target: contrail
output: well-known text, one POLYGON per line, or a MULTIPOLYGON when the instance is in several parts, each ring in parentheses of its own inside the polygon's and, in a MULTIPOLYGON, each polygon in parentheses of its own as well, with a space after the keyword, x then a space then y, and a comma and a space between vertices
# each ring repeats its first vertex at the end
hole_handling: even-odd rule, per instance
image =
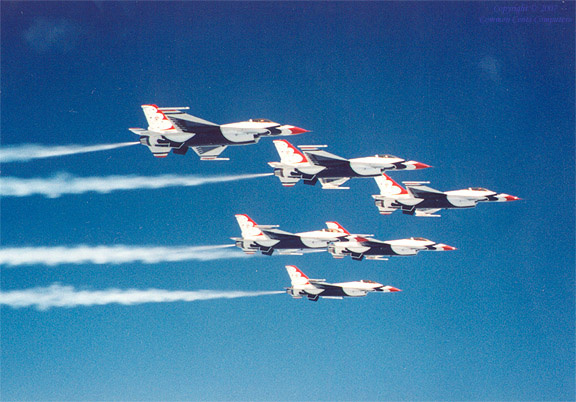
POLYGON ((9 267, 36 265, 56 266, 66 264, 122 264, 138 262, 146 264, 153 264, 161 262, 173 262, 193 260, 202 261, 225 259, 242 258, 247 256, 240 251, 226 249, 235 246, 231 245, 197 246, 162 247, 130 246, 123 245, 111 246, 92 246, 82 245, 71 247, 28 247, 0 248, 0 264, 9 267))
POLYGON ((123 290, 114 288, 103 290, 79 290, 71 286, 55 283, 48 287, 40 287, 22 290, 14 290, 6 292, 0 292, 0 305, 5 305, 14 308, 20 308, 33 307, 39 310, 43 311, 53 307, 61 307, 70 308, 82 306, 86 307, 111 304, 132 305, 147 303, 162 303, 182 301, 187 302, 215 299, 230 299, 244 297, 252 297, 285 293, 281 291, 218 291, 210 290, 188 291, 177 291, 157 289, 129 289, 123 290))
POLYGON ((92 145, 88 146, 78 145, 52 146, 36 145, 31 144, 11 146, 0 149, 0 163, 15 162, 25 162, 30 160, 85 153, 109 150, 125 147, 138 144, 140 142, 124 142, 124 143, 92 145))
POLYGON ((154 189, 181 186, 186 187, 258 178, 273 175, 272 173, 214 176, 174 175, 146 176, 118 176, 96 177, 75 177, 69 174, 63 173, 51 178, 32 178, 28 179, 9 177, 0 177, 0 196, 9 197, 23 197, 35 195, 41 195, 51 198, 55 198, 65 194, 80 194, 88 192, 106 193, 123 190, 154 189))

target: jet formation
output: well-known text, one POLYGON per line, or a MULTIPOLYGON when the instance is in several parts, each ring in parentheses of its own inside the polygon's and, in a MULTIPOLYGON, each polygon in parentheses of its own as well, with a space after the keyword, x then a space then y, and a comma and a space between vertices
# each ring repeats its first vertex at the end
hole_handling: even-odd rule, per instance
POLYGON ((372 239, 370 234, 352 234, 341 226, 338 222, 326 222, 327 228, 308 232, 293 233, 278 229, 278 225, 259 225, 247 215, 243 214, 235 215, 243 237, 231 239, 236 242, 236 246, 240 248, 247 254, 254 254, 259 251, 265 255, 271 255, 276 251, 281 255, 301 255, 306 252, 319 252, 328 251, 333 257, 339 259, 349 255, 353 260, 361 261, 365 257, 369 260, 383 260, 387 257, 394 256, 410 256, 415 255, 420 251, 442 251, 455 250, 454 247, 439 243, 420 237, 413 237, 405 239, 383 241, 372 239))
POLYGON ((470 187, 466 189, 455 190, 442 192, 426 186, 430 182, 404 181, 405 189, 384 173, 380 177, 374 178, 380 190, 380 194, 371 196, 375 199, 375 204, 381 215, 388 215, 397 210, 401 210, 403 214, 413 215, 421 217, 440 217, 435 213, 443 209, 452 209, 473 208, 480 202, 506 202, 520 200, 518 197, 503 193, 499 193, 480 187, 470 187))
POLYGON ((190 147, 203 160, 228 160, 228 158, 219 158, 220 154, 229 146, 256 144, 263 137, 289 136, 307 132, 309 131, 292 125, 282 125, 266 119, 251 119, 247 121, 219 125, 183 112, 189 107, 171 107, 161 108, 152 104, 141 106, 149 125, 147 129, 139 128, 129 128, 133 133, 140 136, 141 144, 147 146, 154 156, 160 158, 166 157, 171 151, 176 154, 184 156, 190 147))
MULTIPOLYGON (((304 184, 313 186, 319 181, 323 189, 349 189, 341 186, 352 178, 374 178, 380 190, 380 194, 372 196, 381 215, 389 215, 399 209, 404 214, 422 217, 438 217, 437 212, 444 209, 474 208, 479 202, 502 202, 519 200, 518 197, 478 187, 443 192, 426 186, 430 182, 418 181, 404 181, 405 189, 385 173, 397 170, 421 170, 431 167, 427 164, 387 154, 382 154, 348 159, 322 150, 328 145, 305 145, 295 146, 285 139, 275 139, 273 142, 281 161, 268 163, 284 187, 292 187, 302 180, 304 184)), ((184 156, 190 147, 203 160, 229 160, 219 156, 227 147, 254 144, 264 137, 292 136, 309 131, 292 125, 282 125, 266 119, 257 119, 220 125, 183 112, 189 107, 161 107, 148 103, 142 106, 149 128, 129 128, 140 137, 140 143, 148 148, 156 158, 164 158, 171 152, 184 156)), ((241 237, 232 237, 236 245, 247 254, 261 253, 270 256, 275 252, 281 255, 300 255, 311 252, 329 252, 334 258, 341 259, 348 256, 355 260, 386 260, 391 256, 412 256, 421 251, 443 251, 456 250, 451 246, 421 237, 415 237, 393 240, 376 240, 369 234, 352 234, 335 221, 326 222, 327 228, 305 232, 294 233, 281 230, 278 225, 259 225, 246 214, 236 214, 236 218, 241 231, 241 237)), ((369 280, 338 283, 330 283, 323 279, 311 279, 294 265, 287 265, 286 269, 291 279, 291 287, 284 289, 294 298, 307 298, 313 302, 321 298, 365 297, 370 292, 399 292, 399 289, 369 280)))

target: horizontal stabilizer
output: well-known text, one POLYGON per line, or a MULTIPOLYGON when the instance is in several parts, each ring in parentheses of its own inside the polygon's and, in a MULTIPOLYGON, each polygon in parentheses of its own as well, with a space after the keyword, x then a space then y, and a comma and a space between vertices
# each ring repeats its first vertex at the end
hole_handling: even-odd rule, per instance
POLYGON ((223 145, 216 145, 214 146, 203 146, 191 147, 197 155, 201 156, 201 160, 230 160, 227 158, 218 158, 221 153, 225 150, 227 146, 223 145))
POLYGON ((281 182, 282 186, 287 187, 292 187, 301 179, 295 178, 291 178, 279 177, 279 179, 281 182))
POLYGON ((349 187, 339 187, 343 184, 349 180, 349 177, 344 177, 335 179, 329 178, 321 178, 319 179, 323 189, 349 189, 349 187))

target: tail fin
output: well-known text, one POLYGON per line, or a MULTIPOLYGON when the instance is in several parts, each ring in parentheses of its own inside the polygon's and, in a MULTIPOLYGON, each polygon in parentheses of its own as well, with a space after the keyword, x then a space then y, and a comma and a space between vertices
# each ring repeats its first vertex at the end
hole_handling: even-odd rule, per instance
POLYGON ((302 163, 309 162, 305 155, 301 152, 294 146, 286 140, 274 140, 273 142, 281 159, 281 163, 290 164, 302 163))
POLYGON ((381 195, 388 196, 403 194, 408 194, 407 190, 401 186, 396 182, 384 173, 382 175, 375 178, 375 180, 380 190, 381 195))
POLYGON ((345 234, 348 235, 350 235, 350 233, 337 222, 326 222, 327 227, 332 231, 345 234))
POLYGON ((237 220, 239 226, 241 230, 242 236, 244 238, 252 238, 258 236, 265 236, 263 232, 258 228, 256 223, 246 214, 236 214, 235 216, 237 220))
POLYGON ((303 273, 300 269, 295 266, 291 265, 290 265, 285 266, 285 267, 290 277, 292 285, 293 286, 309 285, 310 284, 308 276, 303 273))
POLYGON ((148 130, 156 132, 178 132, 178 131, 172 122, 162 111, 158 106, 151 104, 141 106, 149 125, 148 130))

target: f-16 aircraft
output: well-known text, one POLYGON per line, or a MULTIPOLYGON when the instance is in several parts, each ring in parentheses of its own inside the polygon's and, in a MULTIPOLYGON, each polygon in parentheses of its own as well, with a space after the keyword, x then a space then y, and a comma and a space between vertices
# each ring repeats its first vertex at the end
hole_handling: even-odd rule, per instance
POLYGON ((323 189, 349 189, 340 186, 351 178, 372 177, 381 175, 385 170, 411 170, 427 168, 431 166, 415 161, 410 161, 391 155, 378 155, 367 157, 348 159, 318 149, 326 147, 325 145, 303 146, 296 147, 286 140, 273 140, 280 158, 281 162, 269 162, 270 166, 274 168, 274 173, 280 180, 283 186, 289 187, 294 186, 301 178, 305 184, 315 185, 319 180, 323 189))
POLYGON ((292 233, 277 229, 278 225, 257 225, 248 215, 242 214, 235 215, 242 234, 242 238, 230 238, 236 242, 236 246, 240 248, 247 254, 253 254, 260 250, 263 255, 271 255, 276 249, 280 255, 300 255, 306 251, 318 252, 327 251, 328 243, 350 235, 338 229, 339 225, 335 222, 327 222, 329 225, 327 229, 298 233, 292 233))
POLYGON ((368 280, 340 283, 329 283, 324 279, 311 279, 295 266, 291 265, 285 266, 290 277, 292 286, 285 291, 294 298, 299 299, 304 296, 313 301, 317 301, 319 297, 334 299, 341 299, 344 297, 359 297, 366 296, 368 292, 399 292, 401 290, 391 286, 385 286, 379 283, 368 280))
POLYGON ((364 257, 370 260, 386 260, 388 256, 408 256, 415 255, 420 251, 446 251, 455 250, 456 248, 445 244, 439 243, 420 237, 413 237, 405 239, 383 241, 370 238, 374 235, 364 235, 350 234, 340 225, 340 230, 349 235, 341 239, 330 243, 328 250, 334 258, 343 258, 349 254, 353 260, 361 261, 364 257))
POLYGON ((475 208, 478 202, 503 202, 519 200, 521 198, 503 193, 498 193, 481 187, 472 187, 465 189, 442 192, 424 185, 430 182, 404 182, 406 189, 401 186, 384 173, 380 177, 374 178, 382 194, 372 196, 381 214, 388 215, 399 209, 405 214, 423 217, 440 217, 435 213, 443 209, 475 208))
POLYGON ((189 109, 188 107, 174 107, 160 108, 155 105, 141 105, 149 125, 147 130, 140 128, 130 128, 129 130, 140 136, 141 144, 147 146, 155 157, 166 157, 171 150, 176 154, 184 155, 190 147, 200 156, 201 160, 228 160, 228 158, 218 158, 228 145, 245 145, 257 143, 261 137, 272 136, 282 136, 300 134, 309 131, 304 129, 290 125, 281 125, 266 119, 251 119, 247 121, 219 125, 188 114, 181 111, 189 109))

